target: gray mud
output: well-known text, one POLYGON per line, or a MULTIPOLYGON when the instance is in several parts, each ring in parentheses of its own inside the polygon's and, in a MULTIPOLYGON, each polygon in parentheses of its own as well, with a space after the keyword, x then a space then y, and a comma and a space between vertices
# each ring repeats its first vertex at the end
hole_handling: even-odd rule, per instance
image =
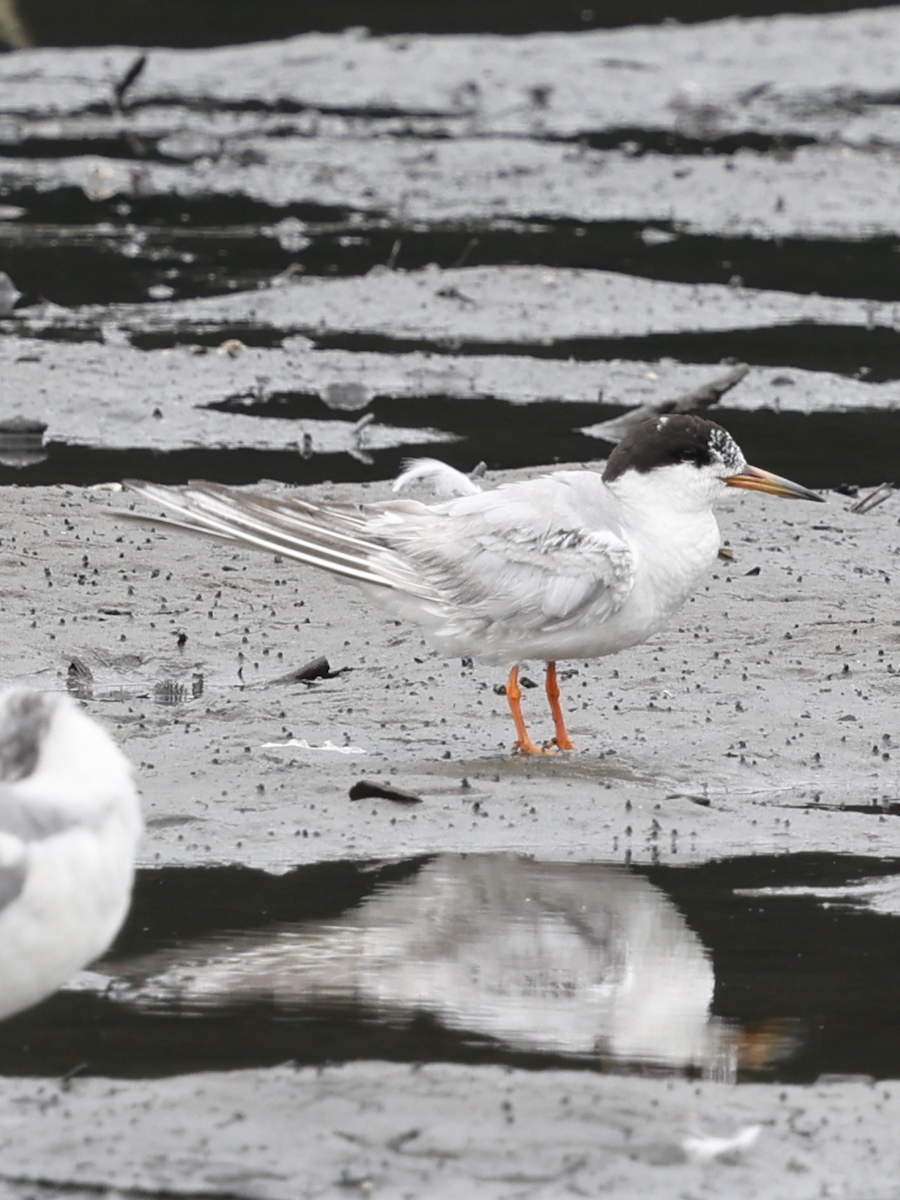
MULTIPOLYGON (((270 558, 115 519, 114 506, 134 504, 126 493, 4 489, 2 617, 9 644, 2 679, 62 687, 76 658, 94 675, 89 708, 114 729, 138 769, 150 831, 144 848, 147 862, 239 861, 269 869, 324 858, 406 855, 428 850, 510 849, 561 858, 695 861, 737 853, 812 850, 889 856, 897 848, 894 820, 840 811, 842 805, 897 800, 893 747, 900 739, 895 703, 900 641, 890 585, 900 548, 895 500, 859 516, 838 496, 826 507, 750 497, 727 507, 720 523, 737 560, 720 568, 663 635, 613 659, 565 664, 566 709, 579 753, 538 762, 510 757, 512 729, 497 672, 435 656, 413 630, 381 617, 351 586, 270 558), (385 801, 350 802, 348 790, 361 777, 382 777, 423 796, 425 803, 410 810, 385 801), (336 677, 297 685, 278 681, 288 672, 323 654, 336 677)), ((355 498, 385 495, 383 486, 309 488, 310 494, 355 498)), ((549 732, 542 690, 525 699, 536 737, 549 732)))
POLYGON ((277 1070, 188 1076, 154 1084, 78 1079, 63 1089, 55 1081, 4 1081, 0 1094, 6 1113, 0 1135, 7 1186, 0 1195, 53 1195, 63 1183, 67 1195, 84 1196, 109 1186, 126 1193, 259 1197, 270 1200, 291 1196, 457 1197, 472 1193, 485 1200, 611 1195, 625 1197, 767 1197, 796 1200, 825 1196, 892 1197, 900 1161, 894 1139, 883 1136, 898 1120, 897 1085, 850 1082, 806 1088, 747 1085, 736 1091, 720 1085, 553 1072, 526 1075, 501 1069, 431 1065, 418 1069, 377 1063, 309 1070, 277 1070), (753 1149, 704 1163, 692 1139, 724 1135, 759 1127, 753 1149))
POLYGON ((375 335, 401 343, 411 339, 449 347, 456 343, 512 343, 546 345, 576 339, 637 338, 655 334, 708 333, 804 324, 898 332, 900 305, 754 290, 720 285, 692 285, 643 280, 605 272, 522 267, 443 269, 432 267, 416 272, 374 271, 360 279, 286 281, 260 292, 186 302, 125 306, 88 306, 69 310, 45 309, 24 312, 6 323, 37 334, 50 329, 126 335, 157 335, 184 340, 211 335, 223 337, 250 324, 259 334, 282 337, 299 333, 322 338, 335 333, 375 335))
POLYGON ((898 81, 898 31, 895 8, 824 16, 783 16, 667 28, 640 28, 512 38, 484 36, 371 38, 359 30, 337 35, 310 34, 282 42, 193 52, 162 50, 150 52, 145 68, 119 104, 114 104, 115 89, 137 57, 133 50, 25 51, 5 60, 2 72, 10 145, 21 135, 16 121, 63 121, 75 114, 96 125, 98 112, 119 108, 110 114, 121 128, 133 108, 159 120, 159 108, 221 108, 238 122, 247 109, 254 124, 269 110, 279 114, 282 132, 296 117, 344 116, 360 122, 408 117, 431 123, 436 132, 571 137, 606 129, 675 130, 705 137, 739 132, 803 135, 823 141, 845 130, 853 141, 869 141, 883 132, 888 142, 897 138, 889 103, 898 81), (50 96, 45 81, 52 73, 59 89, 50 96))

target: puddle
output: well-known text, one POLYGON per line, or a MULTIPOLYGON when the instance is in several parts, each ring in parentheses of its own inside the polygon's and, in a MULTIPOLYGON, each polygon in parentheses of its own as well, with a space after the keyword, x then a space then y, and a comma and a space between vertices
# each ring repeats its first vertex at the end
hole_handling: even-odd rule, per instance
POLYGON ((53 999, 0 1025, 0 1070, 8 1074, 59 1075, 78 1067, 102 1076, 149 1077, 295 1062, 305 1064, 366 1059, 684 1073, 723 1078, 808 1082, 827 1074, 900 1078, 900 1032, 894 1019, 900 999, 900 862, 813 855, 741 858, 690 868, 551 863, 505 855, 441 855, 384 863, 339 862, 299 867, 278 877, 242 867, 172 868, 139 873, 131 915, 109 958, 53 999))

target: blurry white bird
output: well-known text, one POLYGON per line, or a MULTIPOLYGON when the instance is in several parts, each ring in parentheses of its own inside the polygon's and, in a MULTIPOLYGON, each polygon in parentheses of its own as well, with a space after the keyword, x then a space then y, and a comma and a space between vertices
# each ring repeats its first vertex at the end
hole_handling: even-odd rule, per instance
POLYGON ((142 823, 131 767, 109 736, 67 696, 17 689, 0 693, 0 1018, 41 1001, 110 945, 128 910, 133 879, 135 854, 142 823))
MULTIPOLYGON (((326 504, 256 495, 201 481, 177 488, 125 480, 126 486, 160 504, 174 515, 162 523, 281 554, 353 580, 390 614, 421 626, 430 643, 446 654, 469 656, 510 667, 506 691, 518 736, 515 749, 530 754, 546 752, 529 737, 521 714, 518 669, 522 659, 541 659, 547 662, 546 688, 555 726, 552 748, 573 749, 560 706, 555 664, 561 658, 590 658, 614 653, 650 638, 689 597, 716 559, 721 539, 711 506, 732 486, 788 497, 822 500, 806 488, 748 465, 737 444, 722 426, 692 415, 665 415, 643 423, 613 450, 602 473, 588 469, 561 471, 483 491, 467 481, 455 498, 431 505, 405 499, 359 505, 326 504)), ((431 462, 410 472, 452 488, 453 469, 431 462)))

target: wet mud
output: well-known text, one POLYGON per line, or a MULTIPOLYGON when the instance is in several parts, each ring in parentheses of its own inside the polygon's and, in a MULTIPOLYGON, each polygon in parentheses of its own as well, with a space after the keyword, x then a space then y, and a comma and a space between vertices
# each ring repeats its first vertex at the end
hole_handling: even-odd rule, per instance
MULTIPOLYGON (((102 719, 113 723, 140 772, 149 826, 147 853, 165 862, 215 861, 279 867, 316 858, 477 849, 555 850, 582 859, 617 857, 702 859, 743 850, 808 849, 890 854, 894 821, 876 807, 896 800, 894 694, 900 663, 890 584, 900 546, 895 501, 858 515, 840 495, 819 508, 752 496, 727 507, 720 522, 736 561, 722 565, 664 634, 616 658, 564 664, 567 713, 580 753, 537 762, 510 757, 511 725, 496 671, 433 654, 414 630, 382 617, 349 585, 271 559, 118 519, 115 510, 137 504, 122 492, 6 488, 2 600, 9 645, 2 678, 40 686, 65 687, 73 661, 90 671, 84 698, 102 719), (352 803, 347 792, 357 779, 383 776, 429 801, 410 810, 382 801, 352 803), (332 677, 292 684, 283 677, 318 655, 327 657, 332 677), (841 806, 874 804, 872 817, 841 806), (257 821, 267 836, 243 836, 257 821)), ((310 495, 374 498, 387 490, 375 485, 319 485, 310 495)), ((545 716, 542 693, 525 697, 537 728, 545 716)))

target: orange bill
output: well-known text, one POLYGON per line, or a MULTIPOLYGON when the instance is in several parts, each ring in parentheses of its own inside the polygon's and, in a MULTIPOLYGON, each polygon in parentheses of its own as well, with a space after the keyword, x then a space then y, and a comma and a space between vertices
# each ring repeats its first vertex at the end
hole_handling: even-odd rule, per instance
POLYGON ((742 472, 725 478, 725 482, 728 486, 759 491, 782 497, 824 502, 824 498, 803 486, 764 470, 748 465, 742 472))

